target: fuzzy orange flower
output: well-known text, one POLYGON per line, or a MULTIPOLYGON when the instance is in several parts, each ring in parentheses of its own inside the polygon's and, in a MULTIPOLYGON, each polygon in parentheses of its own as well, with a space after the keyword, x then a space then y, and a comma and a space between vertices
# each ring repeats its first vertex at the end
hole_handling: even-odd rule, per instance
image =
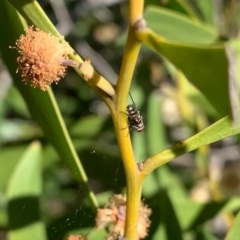
POLYGON ((69 53, 69 47, 67 43, 63 43, 63 39, 57 36, 52 35, 44 32, 39 29, 33 27, 29 27, 26 32, 26 35, 21 35, 19 39, 16 42, 17 49, 20 55, 17 59, 19 66, 18 70, 23 78, 23 82, 28 83, 33 87, 38 87, 43 90, 47 90, 50 85, 54 82, 58 82, 61 78, 65 76, 66 69, 67 65, 63 63, 69 53))

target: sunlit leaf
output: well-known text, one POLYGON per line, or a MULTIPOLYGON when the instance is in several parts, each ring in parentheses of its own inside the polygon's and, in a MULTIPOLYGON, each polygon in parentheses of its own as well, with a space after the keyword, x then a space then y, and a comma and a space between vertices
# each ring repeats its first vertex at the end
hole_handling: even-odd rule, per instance
MULTIPOLYGON (((14 46, 15 42, 24 31, 22 23, 24 21, 21 17, 19 22, 19 16, 13 7, 6 1, 0 1, 0 14, 5 20, 9 22, 8 28, 5 27, 4 21, 0 21, 0 28, 5 29, 5 37, 0 39, 0 48, 4 61, 7 65, 12 76, 15 84, 26 102, 30 112, 33 117, 39 124, 43 130, 45 135, 53 145, 58 153, 61 157, 61 159, 65 161, 73 172, 73 176, 80 182, 82 182, 82 186, 85 190, 85 192, 93 208, 97 207, 97 202, 93 194, 89 189, 87 182, 87 177, 76 153, 61 115, 54 97, 51 90, 44 92, 39 89, 35 89, 22 83, 20 75, 15 73, 17 68, 18 68, 16 60, 17 56, 17 51, 14 49, 9 49, 9 46, 14 46)), ((38 21, 46 23, 46 18, 42 19, 38 13, 42 9, 38 5, 36 1, 31 1, 31 3, 27 2, 26 6, 21 2, 25 7, 29 7, 35 10, 31 13, 36 17, 38 21)), ((49 29, 53 26, 49 23, 49 29)))
POLYGON ((228 60, 226 50, 224 44, 218 44, 210 46, 208 45, 204 46, 194 45, 190 45, 179 43, 175 43, 165 40, 151 31, 147 30, 145 30, 136 33, 141 40, 155 51, 168 59, 177 68, 181 70, 192 84, 200 90, 220 114, 222 116, 227 116, 225 115, 233 116, 232 111, 232 107, 230 93, 230 87, 232 79, 229 77, 228 60))
POLYGON ((239 238, 239 234, 240 218, 240 211, 237 215, 231 228, 227 235, 226 240, 238 240, 239 238))
POLYGON ((166 40, 177 43, 188 44, 209 44, 215 42, 217 39, 217 34, 215 30, 210 26, 205 25, 182 14, 166 9, 158 7, 148 7, 144 13, 144 17, 147 22, 147 26, 162 37, 166 38, 166 40))
POLYGON ((8 205, 9 227, 9 231, 8 236, 10 240, 30 239, 34 236, 37 236, 39 240, 43 240, 47 239, 46 234, 45 227, 40 217, 40 199, 42 192, 41 161, 41 151, 39 143, 35 143, 30 146, 22 157, 11 175, 7 189, 8 205))

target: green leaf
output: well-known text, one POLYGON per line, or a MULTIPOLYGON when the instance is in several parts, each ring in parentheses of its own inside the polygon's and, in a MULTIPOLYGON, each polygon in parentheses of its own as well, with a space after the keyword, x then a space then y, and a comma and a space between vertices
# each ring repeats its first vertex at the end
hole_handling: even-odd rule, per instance
POLYGON ((224 209, 224 208, 228 202, 227 201, 221 202, 211 202, 204 204, 196 202, 190 199, 179 199, 179 202, 177 196, 174 197, 172 194, 171 198, 175 211, 180 223, 182 229, 186 231, 196 229, 207 221, 211 219, 218 214, 222 213, 224 209))
POLYGON ((147 123, 146 130, 147 138, 146 145, 147 143, 148 154, 152 155, 156 153, 160 150, 162 150, 166 148, 167 143, 165 129, 162 115, 160 111, 161 107, 162 109, 162 104, 163 100, 154 92, 152 92, 148 97, 147 102, 148 100, 147 113, 147 123), (154 135, 154 141, 151 140, 154 135))
POLYGON ((226 240, 238 240, 240 235, 240 229, 239 231, 240 221, 240 212, 238 212, 238 213, 230 230, 227 235, 226 240))
POLYGON ((161 210, 161 221, 163 222, 167 237, 167 239, 175 239, 179 240, 183 239, 182 236, 182 231, 180 225, 180 223, 178 219, 174 208, 168 195, 166 191, 162 191, 162 192, 160 195, 161 207, 160 212, 161 210))
POLYGON ((211 45, 213 43, 217 40, 217 35, 215 31, 209 27, 198 22, 195 22, 184 16, 170 11, 155 7, 156 8, 151 7, 146 10, 145 16, 149 26, 155 33, 148 31, 136 32, 137 36, 149 47, 161 55, 167 58, 177 68, 181 70, 192 84, 200 90, 219 113, 223 116, 227 115, 234 116, 232 106, 235 106, 237 99, 234 94, 233 90, 237 91, 237 89, 231 86, 235 86, 234 72, 229 68, 234 65, 234 59, 229 52, 230 52, 228 47, 222 43, 211 45), (160 20, 162 24, 158 24, 160 20))
POLYGON ((4 102, 8 107, 8 105, 17 113, 26 118, 28 118, 30 117, 27 108, 26 104, 23 99, 18 90, 13 86, 9 89, 9 90, 5 100, 4 102))
POLYGON ((150 5, 154 5, 158 6, 161 4, 162 7, 167 8, 173 10, 177 12, 179 12, 192 18, 197 20, 199 18, 196 12, 192 6, 188 1, 184 0, 173 0, 163 1, 161 2, 157 0, 148 0, 146 1, 145 1, 147 6, 150 5))
POLYGON ((41 130, 38 126, 31 121, 22 120, 18 119, 14 119, 12 120, 3 120, 0 126, 0 140, 2 144, 5 143, 21 141, 25 141, 40 137, 42 135, 41 130))
POLYGON ((39 199, 42 193, 41 163, 41 149, 39 143, 35 143, 30 146, 20 160, 13 172, 10 178, 9 183, 7 190, 8 205, 9 223, 9 230, 8 234, 9 240, 32 239, 34 235, 40 240, 46 240, 46 234, 45 227, 40 218, 40 203, 39 199))
POLYGON ((44 31, 51 33, 55 35, 60 35, 58 31, 44 12, 43 10, 36 0, 20 0, 22 1, 14 0, 8 0, 9 3, 23 16, 26 21, 32 24, 33 24, 44 31))
POLYGON ((240 133, 240 125, 238 122, 235 126, 229 118, 230 117, 225 117, 200 132, 189 138, 176 144, 169 148, 149 158, 145 162, 145 168, 150 172, 161 166, 182 155, 186 153, 197 149, 198 148, 209 144, 225 138, 231 136, 235 135, 240 133))
POLYGON ((188 79, 197 89, 201 91, 222 117, 228 115, 233 116, 232 112, 230 90, 229 90, 233 80, 230 78, 228 66, 229 64, 225 47, 223 44, 217 44, 209 46, 189 45, 171 42, 163 39, 151 31, 147 30, 143 30, 135 33, 140 40, 141 40, 155 51, 169 60, 174 66, 182 71, 188 79))
MULTIPOLYGON (((145 149, 147 146, 148 156, 155 154, 161 150, 165 149, 167 144, 166 135, 165 131, 162 117, 160 111, 162 103, 162 99, 160 99, 154 91, 147 98, 148 103, 147 110, 148 111, 147 120, 146 130, 147 138, 145 144, 145 149), (153 140, 154 135, 154 142, 153 140)), ((181 182, 171 171, 168 166, 164 165, 157 169, 145 179, 143 187, 143 191, 144 195, 149 197, 151 195, 159 193, 159 188, 166 188, 171 199, 174 199, 173 196, 179 200, 187 196, 181 184, 181 182)))
POLYGON ((190 3, 189 1, 183 0, 171 0, 167 2, 165 6, 169 8, 170 9, 177 11, 183 14, 187 15, 193 19, 199 20, 199 17, 193 7, 190 3))
MULTIPOLYGON (((145 180, 143 184, 142 194, 143 196, 148 198, 153 197, 157 193, 159 192, 160 184, 159 186, 160 179, 155 176, 157 175, 154 171, 154 173, 148 175, 148 176, 145 180)), ((159 171, 160 168, 156 170, 157 171, 159 171)))
POLYGON ((201 11, 201 15, 202 14, 205 21, 206 22, 212 25, 214 24, 213 18, 214 16, 213 1, 205 0, 197 0, 197 3, 196 3, 201 11))
MULTIPOLYGON (((180 219, 186 218, 187 210, 189 213, 188 209, 191 209, 192 213, 191 214, 195 213, 194 217, 191 222, 187 229, 189 230, 192 229, 196 228, 204 223, 208 220, 212 219, 215 216, 220 213, 222 209, 225 205, 228 202, 224 201, 226 202, 211 202, 204 205, 205 204, 200 204, 198 207, 193 203, 193 205, 189 204, 189 202, 185 202, 185 207, 183 205, 179 208, 184 216, 184 217, 180 219), (197 209, 199 207, 198 212, 197 209)), ((187 219, 190 220, 190 219, 191 218, 187 219)))
POLYGON ((0 191, 0 227, 2 230, 7 229, 8 225, 8 221, 7 206, 7 202, 6 195, 0 191))
POLYGON ((163 217, 166 230, 168 237, 168 239, 176 239, 180 240, 183 239, 182 235, 182 231, 180 225, 180 223, 178 219, 173 206, 168 195, 166 193, 164 200, 163 200, 164 202, 162 210, 163 210, 163 217), (174 232, 173 230, 174 228, 174 232))
MULTIPOLYGON (((0 49, 4 60, 13 78, 14 82, 24 99, 32 116, 39 124, 42 128, 46 136, 53 145, 60 156, 67 164, 73 172, 73 176, 81 183, 84 190, 93 209, 98 205, 94 195, 89 189, 87 183, 88 180, 80 161, 74 148, 54 97, 51 90, 44 92, 39 89, 35 89, 22 83, 20 75, 15 73, 18 67, 16 62, 17 54, 16 49, 9 49, 9 46, 14 46, 15 41, 24 32, 22 24, 23 20, 17 13, 13 7, 6 1, 0 1, 0 14, 5 21, 0 21, 0 28, 4 30, 5 34, 4 38, 0 38, 0 49), (6 29, 5 22, 6 21, 8 22, 8 26, 6 29)), ((31 4, 37 4, 35 1, 27 3, 26 7, 35 7, 31 4)), ((35 10, 33 15, 41 22, 41 18, 35 10)), ((40 11, 42 9, 36 8, 40 11)), ((22 0, 20 4, 23 4, 22 0)))
POLYGON ((198 21, 192 19, 182 14, 173 11, 158 7, 152 7, 147 8, 144 14, 144 17, 147 22, 147 26, 152 30, 162 37, 168 40, 176 43, 193 44, 208 44, 212 43, 216 41, 218 36, 214 29, 209 26, 202 24, 198 21))
POLYGON ((196 109, 197 111, 198 112, 202 112, 209 116, 214 117, 212 118, 217 119, 218 115, 217 111, 209 104, 209 102, 203 94, 187 80, 186 76, 181 72, 176 70, 172 64, 169 63, 171 62, 166 62, 166 66, 173 77, 175 79, 177 87, 176 92, 177 97, 176 100, 178 103, 180 110, 181 113, 187 122, 194 124, 196 124, 195 113, 196 109))
MULTIPOLYGON (((137 132, 133 131, 129 133, 132 135, 132 142, 135 155, 135 157, 137 160, 137 162, 142 162, 147 157, 146 138, 146 131, 144 131, 140 134, 137 132)), ((138 110, 139 108, 140 110, 143 103, 145 100, 146 96, 142 90, 139 86, 135 85, 131 92, 132 97, 134 102, 137 106, 138 110)), ((132 104, 132 100, 130 98, 129 100, 132 104)), ((144 118, 143 120, 145 120, 144 118)))
POLYGON ((168 196, 170 197, 172 203, 183 201, 186 199, 187 199, 187 193, 184 187, 183 186, 181 179, 171 170, 169 166, 165 165, 160 168, 158 168, 156 174, 159 182, 163 188, 167 189, 168 196))
POLYGON ((231 197, 231 199, 229 199, 229 200, 222 210, 222 214, 223 213, 235 212, 239 210, 240 206, 240 197, 234 196, 236 197, 231 197))
POLYGON ((10 147, 6 147, 2 149, 1 148, 0 155, 0 191, 2 191, 5 189, 7 181, 8 181, 9 177, 9 176, 12 172, 20 157, 23 153, 26 148, 26 146, 12 146, 10 147))
POLYGON ((106 117, 100 116, 89 116, 82 118, 78 121, 71 127, 70 132, 72 136, 83 136, 88 138, 93 137, 100 133, 101 129, 102 129, 104 124, 106 121, 106 117))
POLYGON ((196 239, 198 240, 202 239, 211 240, 219 240, 219 238, 215 236, 214 237, 214 233, 209 228, 204 226, 200 226, 196 231, 195 229, 192 239, 196 239))

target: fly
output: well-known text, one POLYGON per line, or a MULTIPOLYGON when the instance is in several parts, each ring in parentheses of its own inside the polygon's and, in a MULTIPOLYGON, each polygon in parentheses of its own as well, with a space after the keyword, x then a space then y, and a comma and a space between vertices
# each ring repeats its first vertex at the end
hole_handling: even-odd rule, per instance
POLYGON ((126 109, 127 111, 126 116, 127 114, 128 120, 128 126, 130 130, 134 130, 140 133, 143 132, 145 127, 144 128, 143 118, 136 106, 130 93, 129 94, 133 103, 128 105, 126 109))

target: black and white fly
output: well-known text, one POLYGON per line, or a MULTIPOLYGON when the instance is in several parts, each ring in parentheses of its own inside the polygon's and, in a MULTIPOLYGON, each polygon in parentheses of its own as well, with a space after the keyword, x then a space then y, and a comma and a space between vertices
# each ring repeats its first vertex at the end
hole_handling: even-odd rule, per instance
POLYGON ((129 94, 133 103, 128 105, 126 109, 127 111, 126 116, 127 114, 128 120, 128 126, 130 130, 134 130, 138 132, 143 132, 145 127, 144 128, 143 118, 136 106, 130 93, 129 94))

